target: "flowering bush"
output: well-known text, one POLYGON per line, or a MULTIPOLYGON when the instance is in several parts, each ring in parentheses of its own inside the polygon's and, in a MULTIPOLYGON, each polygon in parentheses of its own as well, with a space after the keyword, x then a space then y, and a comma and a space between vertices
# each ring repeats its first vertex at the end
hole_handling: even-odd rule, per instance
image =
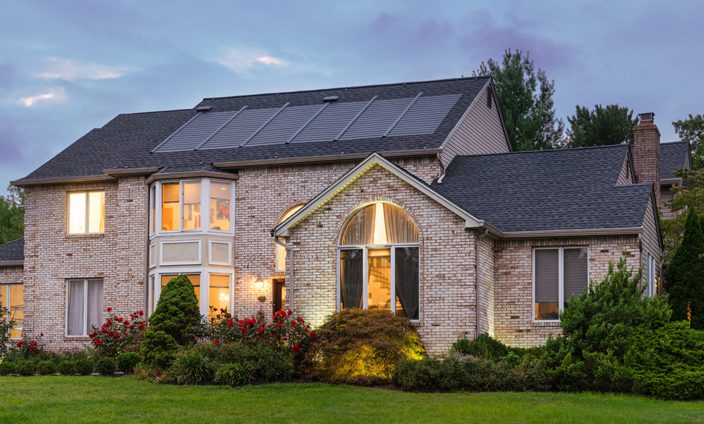
POLYGON ((7 352, 8 342, 10 338, 10 331, 15 323, 10 319, 9 321, 5 315, 5 308, 0 308, 0 359, 4 357, 7 352))
POLYGON ((14 347, 15 352, 15 356, 26 359, 28 358, 44 356, 45 352, 43 345, 41 343, 41 339, 45 336, 41 332, 39 339, 23 338, 16 343, 14 347))
POLYGON ((113 313, 112 308, 108 307, 106 311, 110 315, 99 329, 94 327, 92 332, 89 336, 93 345, 100 356, 105 356, 113 358, 126 351, 137 351, 138 347, 146 327, 143 309, 132 313, 127 317, 123 317, 113 313))

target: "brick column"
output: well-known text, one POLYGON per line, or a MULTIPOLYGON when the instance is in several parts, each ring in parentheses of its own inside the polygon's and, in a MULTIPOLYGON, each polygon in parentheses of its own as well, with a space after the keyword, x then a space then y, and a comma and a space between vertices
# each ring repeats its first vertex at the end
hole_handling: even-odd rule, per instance
POLYGON ((654 188, 658 205, 660 202, 660 133, 657 127, 654 123, 654 113, 644 113, 639 115, 640 123, 633 128, 633 151, 634 165, 637 181, 639 183, 652 183, 654 188))

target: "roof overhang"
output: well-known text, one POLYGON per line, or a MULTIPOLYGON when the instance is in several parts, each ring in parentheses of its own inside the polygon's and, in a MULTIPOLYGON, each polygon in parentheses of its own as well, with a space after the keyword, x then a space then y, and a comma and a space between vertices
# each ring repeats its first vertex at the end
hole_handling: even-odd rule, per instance
POLYGON ((499 237, 506 239, 546 238, 563 237, 605 236, 634 235, 638 235, 642 230, 642 226, 636 227, 608 228, 582 229, 552 230, 523 231, 503 232, 499 232, 499 237))
POLYGON ((22 266, 24 265, 24 261, 22 260, 0 260, 0 267, 13 267, 22 266))
POLYGON ((145 184, 149 184, 155 181, 160 180, 180 179, 191 178, 204 177, 231 180, 236 180, 240 177, 236 174, 227 172, 209 171, 189 171, 185 172, 168 172, 152 174, 149 178, 146 179, 145 184))
POLYGON ((676 178, 666 178, 660 179, 660 185, 674 185, 679 184, 680 186, 683 182, 683 179, 678 177, 674 177, 676 178))
POLYGON ((492 227, 468 213, 461 208, 432 189, 426 184, 406 171, 394 164, 378 153, 373 153, 364 160, 311 200, 304 206, 271 231, 273 237, 287 237, 291 229, 304 220, 371 169, 377 166, 381 167, 421 192, 458 216, 465 220, 465 228, 485 228, 490 231, 494 232, 492 227))
POLYGON ((162 168, 156 167, 146 167, 142 168, 126 168, 104 169, 103 174, 116 177, 138 176, 149 175, 157 172, 162 168))
MULTIPOLYGON (((375 152, 362 152, 358 153, 342 153, 334 155, 306 156, 299 157, 277 158, 257 160, 250 160, 215 162, 213 166, 224 169, 231 169, 252 167, 265 166, 323 163, 358 160, 366 158, 375 152)), ((441 152, 441 149, 416 149, 410 150, 381 152, 377 153, 387 158, 434 156, 441 152)))
POLYGON ((50 178, 28 179, 23 179, 11 181, 12 186, 23 187, 44 185, 63 184, 85 183, 108 182, 113 182, 117 179, 108 175, 91 175, 89 176, 78 176, 72 177, 50 178))

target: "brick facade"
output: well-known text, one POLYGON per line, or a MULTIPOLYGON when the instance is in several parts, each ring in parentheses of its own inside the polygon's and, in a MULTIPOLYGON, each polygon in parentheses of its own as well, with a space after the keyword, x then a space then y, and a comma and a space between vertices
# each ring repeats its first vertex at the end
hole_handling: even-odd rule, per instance
POLYGON ((643 121, 633 128, 633 151, 634 167, 638 183, 652 183, 658 200, 658 204, 660 204, 660 133, 656 125, 650 121, 643 121))

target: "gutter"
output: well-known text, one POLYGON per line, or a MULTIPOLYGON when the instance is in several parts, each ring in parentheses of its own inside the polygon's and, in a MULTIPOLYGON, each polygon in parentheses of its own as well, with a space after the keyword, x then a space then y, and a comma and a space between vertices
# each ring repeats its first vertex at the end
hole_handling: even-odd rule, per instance
POLYGON ((150 175, 159 171, 162 168, 156 167, 145 167, 141 168, 126 168, 104 169, 103 174, 116 177, 121 176, 135 176, 150 175))
POLYGON ((70 177, 50 178, 28 179, 15 180, 10 182, 13 186, 20 187, 36 186, 41 185, 59 184, 82 183, 108 182, 112 182, 117 179, 108 175, 92 175, 90 176, 80 176, 70 177))
POLYGON ((209 171, 188 171, 186 172, 172 172, 152 174, 150 177, 145 180, 145 184, 150 184, 155 181, 160 180, 189 178, 196 177, 208 177, 220 179, 233 180, 239 179, 239 175, 227 172, 209 171))
POLYGON ((642 230, 642 226, 637 227, 608 228, 586 229, 562 230, 521 231, 507 232, 499 232, 499 237, 509 239, 532 238, 568 237, 598 236, 629 235, 638 235, 642 230))
POLYGON ((21 266, 25 265, 23 260, 2 260, 4 261, 0 261, 0 267, 8 267, 21 266))
MULTIPOLYGON (((310 156, 266 159, 262 160, 247 160, 235 161, 217 162, 213 163, 213 167, 227 169, 265 166, 322 163, 337 162, 347 160, 355 160, 364 159, 371 155, 375 151, 367 151, 369 152, 351 153, 347 154, 343 153, 332 155, 310 156)), ((387 158, 414 157, 436 155, 440 153, 441 149, 417 149, 415 150, 391 151, 385 152, 383 151, 375 152, 387 158)))
POLYGON ((681 178, 663 178, 665 179, 660 179, 660 185, 665 185, 670 184, 674 185, 675 184, 680 184, 680 186, 683 182, 683 179, 681 178))

